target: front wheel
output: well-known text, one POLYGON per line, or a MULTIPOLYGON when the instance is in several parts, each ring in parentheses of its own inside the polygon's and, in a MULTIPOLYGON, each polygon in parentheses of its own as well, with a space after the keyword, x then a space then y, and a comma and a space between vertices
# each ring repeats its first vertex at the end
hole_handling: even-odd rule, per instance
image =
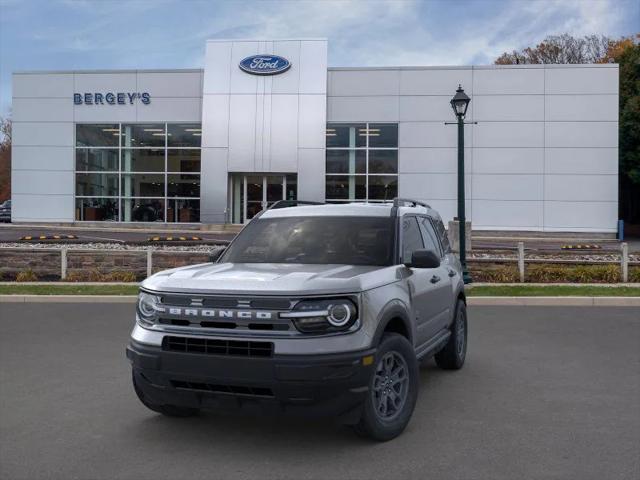
POLYGON ((466 358, 467 340, 467 319, 466 306, 464 302, 460 300, 457 302, 454 320, 450 328, 451 334, 447 343, 444 348, 435 355, 435 359, 436 363, 440 368, 450 370, 456 370, 462 368, 466 358))
POLYGON ((418 369, 416 357, 412 346, 406 338, 398 334, 389 333, 384 335, 376 355, 376 365, 369 384, 369 390, 364 404, 362 416, 355 429, 358 434, 379 441, 388 441, 400 435, 407 425, 412 415, 416 403, 418 392, 418 369))

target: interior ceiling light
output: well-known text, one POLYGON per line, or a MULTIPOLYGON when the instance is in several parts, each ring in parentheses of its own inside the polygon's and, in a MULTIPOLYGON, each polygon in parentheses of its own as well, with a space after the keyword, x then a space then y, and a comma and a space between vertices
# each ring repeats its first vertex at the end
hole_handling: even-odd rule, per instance
POLYGON ((154 128, 144 128, 143 131, 148 132, 164 132, 164 129, 154 128))

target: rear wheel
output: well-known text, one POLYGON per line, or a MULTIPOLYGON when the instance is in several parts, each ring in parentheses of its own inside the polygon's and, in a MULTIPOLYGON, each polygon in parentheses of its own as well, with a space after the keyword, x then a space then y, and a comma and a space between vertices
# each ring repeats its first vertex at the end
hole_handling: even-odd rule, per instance
POLYGON ((369 384, 369 390, 365 402, 361 419, 355 427, 356 433, 378 441, 385 441, 390 440, 400 435, 407 425, 413 412, 417 398, 418 390, 418 369, 414 351, 412 346, 405 337, 394 333, 384 334, 376 355, 376 365, 369 384))
POLYGON ((462 368, 466 358, 467 340, 467 319, 466 306, 464 302, 459 300, 456 306, 455 318, 450 328, 451 334, 447 343, 443 349, 435 355, 436 364, 442 369, 455 370, 462 368))
POLYGON ((193 408, 183 407, 172 405, 157 405, 150 401, 144 394, 137 382, 135 373, 132 372, 132 379, 135 392, 142 404, 149 409, 155 412, 172 417, 189 417, 198 414, 199 409, 193 408))

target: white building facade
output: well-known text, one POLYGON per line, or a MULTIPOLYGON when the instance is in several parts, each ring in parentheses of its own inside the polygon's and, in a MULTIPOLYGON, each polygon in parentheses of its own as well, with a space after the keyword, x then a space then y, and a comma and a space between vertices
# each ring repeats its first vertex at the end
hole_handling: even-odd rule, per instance
POLYGON ((359 201, 380 202, 398 196, 427 201, 448 221, 456 215, 457 183, 457 131, 449 102, 459 84, 471 98, 465 126, 466 214, 477 230, 616 232, 618 212, 618 66, 614 64, 439 67, 332 68, 327 66, 327 41, 323 39, 300 40, 219 40, 207 42, 204 70, 22 72, 13 74, 12 216, 14 222, 93 222, 242 223, 277 200, 290 199, 335 202, 359 201))

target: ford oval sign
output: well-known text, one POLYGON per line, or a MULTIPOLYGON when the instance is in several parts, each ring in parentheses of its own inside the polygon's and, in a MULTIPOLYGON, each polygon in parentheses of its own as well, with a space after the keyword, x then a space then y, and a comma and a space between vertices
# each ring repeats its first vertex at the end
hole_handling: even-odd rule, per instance
POLYGON ((282 73, 289 69, 291 66, 290 62, 285 58, 275 55, 253 55, 242 60, 239 65, 240 69, 248 73, 258 75, 273 75, 282 73))

